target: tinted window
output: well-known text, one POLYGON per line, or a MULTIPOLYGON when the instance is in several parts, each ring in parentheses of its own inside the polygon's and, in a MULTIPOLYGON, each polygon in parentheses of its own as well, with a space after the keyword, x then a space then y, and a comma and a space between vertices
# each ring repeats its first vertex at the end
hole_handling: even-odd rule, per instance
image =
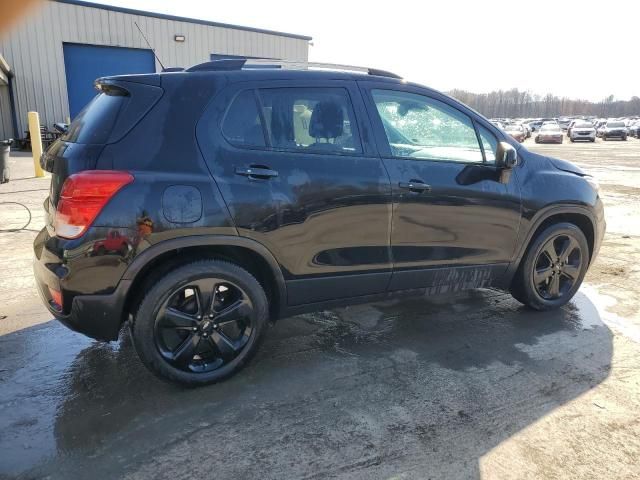
POLYGON ((127 95, 100 93, 78 114, 70 125, 68 131, 61 139, 71 143, 94 144, 102 144, 106 143, 112 131, 120 113, 124 106, 131 98, 127 95))
POLYGON ((484 152, 485 158, 486 163, 495 163, 496 159, 498 145, 498 141, 494 135, 490 131, 484 127, 478 124, 478 131, 481 139, 482 147, 484 152))
POLYGON ((223 122, 222 129, 223 134, 230 143, 241 146, 265 146, 265 140, 258 109, 255 95, 252 90, 247 90, 237 95, 230 105, 223 122))
POLYGON ((483 155, 473 125, 469 117, 442 102, 422 95, 388 90, 373 90, 372 95, 383 124, 393 156, 418 159, 441 160, 468 162, 483 162, 483 155))
POLYGON ((337 153, 335 154, 358 153, 362 151, 350 99, 346 90, 339 88, 279 88, 259 90, 264 109, 264 117, 267 124, 271 146, 278 149, 297 150, 308 152, 337 153))

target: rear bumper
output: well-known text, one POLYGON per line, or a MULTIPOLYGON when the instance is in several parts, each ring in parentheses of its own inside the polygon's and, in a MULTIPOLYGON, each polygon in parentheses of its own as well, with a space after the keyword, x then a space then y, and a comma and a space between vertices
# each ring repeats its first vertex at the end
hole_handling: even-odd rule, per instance
POLYGON ((45 306, 54 317, 66 326, 73 330, 98 340, 109 341, 116 340, 124 319, 123 314, 126 296, 132 280, 121 280, 113 291, 103 294, 79 294, 68 288, 70 274, 63 260, 47 249, 45 240, 47 235, 44 229, 36 238, 34 242, 34 253, 33 268, 38 292, 45 306), (61 293, 63 301, 63 310, 57 309, 50 293, 50 288, 61 293))

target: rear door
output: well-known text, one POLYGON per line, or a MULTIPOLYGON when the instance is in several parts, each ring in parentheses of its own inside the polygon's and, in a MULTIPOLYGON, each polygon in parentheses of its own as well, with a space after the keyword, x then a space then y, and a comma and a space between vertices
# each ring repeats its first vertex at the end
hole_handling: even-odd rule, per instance
POLYGON ((419 88, 361 82, 384 163, 391 179, 394 203, 392 235, 392 252, 394 272, 390 290, 420 287, 449 286, 453 288, 468 288, 486 285, 503 272, 513 256, 520 220, 520 196, 515 177, 506 180, 494 164, 498 139, 489 128, 478 123, 443 96, 419 88))
POLYGON ((302 82, 277 81, 235 84, 219 95, 198 126, 198 139, 208 163, 226 201, 239 234, 255 240, 267 247, 279 262, 286 279, 289 305, 294 305, 385 292, 391 273, 390 246, 391 192, 389 178, 381 161, 376 154, 371 131, 359 91, 352 81, 302 82))

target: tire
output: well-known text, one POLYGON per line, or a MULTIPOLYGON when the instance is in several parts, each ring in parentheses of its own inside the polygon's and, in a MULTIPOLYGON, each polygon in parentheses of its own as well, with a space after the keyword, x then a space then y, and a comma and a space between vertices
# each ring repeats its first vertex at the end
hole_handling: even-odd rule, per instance
POLYGON ((587 271, 589 262, 589 249, 587 241, 582 231, 574 224, 564 222, 550 225, 532 239, 513 279, 511 287, 511 293, 513 297, 525 305, 535 310, 549 310, 558 308, 564 305, 572 298, 579 288, 587 271), (564 246, 568 246, 571 250, 564 266, 560 267, 557 259, 547 262, 549 245, 552 250, 562 255, 564 246), (537 285, 534 279, 534 271, 539 273, 539 278, 547 278, 537 285), (557 279, 558 296, 555 295, 553 286, 557 279), (568 271, 575 277, 571 282, 568 271), (573 243, 567 243, 567 239, 573 239, 573 243))
POLYGON ((153 373, 161 379, 191 387, 216 383, 230 377, 239 371, 257 351, 268 319, 268 303, 264 290, 259 283, 249 272, 234 264, 219 260, 202 260, 179 267, 162 276, 149 291, 139 305, 131 330, 135 348, 143 364, 153 373), (236 339, 228 329, 232 328, 240 333, 236 339), (216 319, 223 319, 224 326, 216 325, 216 319))
POLYGON ((594 139, 590 139, 590 142, 595 143, 596 139, 595 141, 595 137, 594 139))
POLYGON ((627 136, 623 136, 622 139, 622 141, 627 141, 627 136))
POLYGON ((535 143, 538 144, 540 143, 540 141, 538 137, 535 138, 535 143))

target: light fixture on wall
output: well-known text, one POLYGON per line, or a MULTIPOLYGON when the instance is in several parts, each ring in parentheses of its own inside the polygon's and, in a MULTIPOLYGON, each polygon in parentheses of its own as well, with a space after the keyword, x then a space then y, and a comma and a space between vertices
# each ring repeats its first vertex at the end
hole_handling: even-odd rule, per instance
POLYGON ((174 35, 174 40, 177 42, 184 42, 185 40, 185 36, 183 35, 174 35))

